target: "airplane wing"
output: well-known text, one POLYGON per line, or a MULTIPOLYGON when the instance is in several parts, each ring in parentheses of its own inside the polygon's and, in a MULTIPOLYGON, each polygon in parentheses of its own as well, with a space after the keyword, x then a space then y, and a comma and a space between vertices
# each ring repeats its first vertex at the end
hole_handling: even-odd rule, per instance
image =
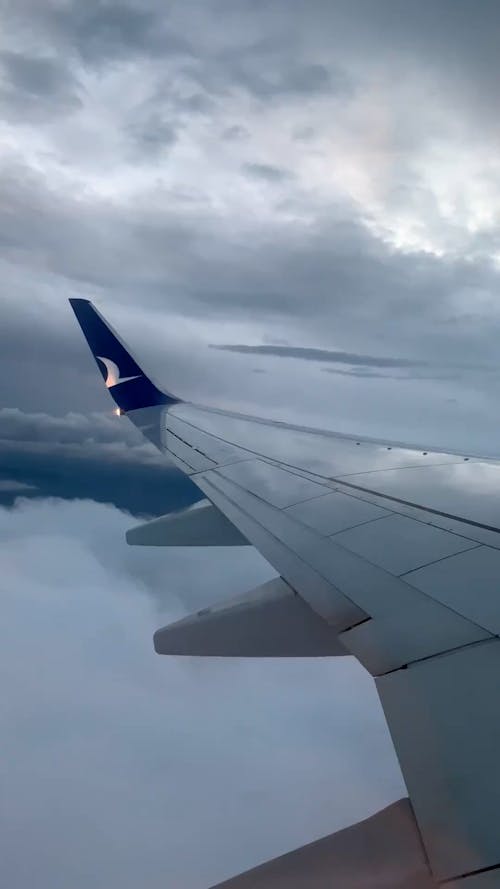
MULTIPOLYGON (((156 632, 154 644, 158 653, 261 656, 355 656, 374 678, 411 800, 404 812, 406 841, 419 857, 403 877, 389 856, 380 871, 380 861, 367 873, 358 869, 367 849, 365 827, 360 829, 351 860, 353 878, 348 882, 345 860, 337 867, 331 855, 315 883, 312 878, 314 867, 309 858, 308 875, 291 877, 289 857, 224 883, 227 889, 324 886, 389 887, 446 886, 481 889, 500 886, 500 464, 494 460, 309 429, 189 404, 162 390, 146 376, 106 321, 87 300, 75 299, 70 302, 117 407, 199 487, 207 502, 197 508, 163 518, 129 531, 129 543, 160 545, 252 544, 265 556, 280 578, 230 603, 208 609, 156 632)), ((397 821, 380 812, 379 827, 397 821)), ((397 829, 392 827, 393 849, 401 845, 397 829)))

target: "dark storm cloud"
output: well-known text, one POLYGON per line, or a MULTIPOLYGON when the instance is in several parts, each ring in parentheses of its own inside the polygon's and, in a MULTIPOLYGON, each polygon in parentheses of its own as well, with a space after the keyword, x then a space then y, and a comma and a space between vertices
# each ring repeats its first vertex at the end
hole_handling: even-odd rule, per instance
POLYGON ((70 413, 63 416, 54 416, 43 412, 27 413, 15 408, 0 408, 0 436, 1 440, 82 445, 107 445, 117 443, 125 444, 131 452, 140 446, 147 449, 152 459, 157 453, 152 445, 146 445, 141 435, 131 423, 123 423, 115 417, 109 415, 96 413, 88 414, 70 413))
POLYGON ((389 368, 399 367, 403 368, 425 366, 425 362, 412 360, 404 358, 373 356, 325 349, 272 345, 250 345, 226 344, 224 345, 212 345, 212 347, 222 351, 237 352, 235 353, 264 355, 276 357, 293 358, 302 360, 364 366, 368 367, 389 368))
POLYGON ((28 414, 16 409, 1 409, 0 414, 0 502, 9 504, 21 493, 37 498, 55 496, 66 499, 86 498, 105 503, 113 503, 120 508, 137 515, 158 515, 184 507, 200 499, 200 493, 189 480, 168 463, 153 446, 145 442, 132 424, 117 422, 105 415, 95 414, 90 415, 70 414, 63 417, 56 417, 41 413, 28 414))

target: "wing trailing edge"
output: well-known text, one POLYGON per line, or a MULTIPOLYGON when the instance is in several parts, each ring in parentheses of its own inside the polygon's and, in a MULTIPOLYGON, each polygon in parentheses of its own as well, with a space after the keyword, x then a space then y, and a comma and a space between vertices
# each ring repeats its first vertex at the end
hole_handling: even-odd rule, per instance
MULTIPOLYGON (((431 877, 410 802, 406 799, 401 799, 367 819, 258 866, 251 870, 218 884, 211 889, 299 889, 397 889, 437 889, 438 883, 431 877)), ((491 882, 486 885, 491 888, 499 884, 491 882)), ((469 884, 465 883, 463 889, 468 889, 469 884)))

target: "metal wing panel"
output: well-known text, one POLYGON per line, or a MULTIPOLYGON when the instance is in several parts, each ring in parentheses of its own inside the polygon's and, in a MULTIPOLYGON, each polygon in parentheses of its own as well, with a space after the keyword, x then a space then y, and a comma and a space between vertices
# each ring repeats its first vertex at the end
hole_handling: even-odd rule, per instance
POLYGON ((381 507, 411 515, 412 509, 428 511, 427 520, 436 526, 465 533, 463 529, 453 527, 455 523, 468 525, 468 532, 481 542, 500 547, 500 465, 498 461, 430 450, 426 451, 314 430, 306 430, 268 421, 257 421, 179 403, 168 409, 167 423, 182 422, 189 435, 206 435, 206 441, 235 449, 216 462, 220 463, 241 457, 247 460, 249 455, 279 463, 291 469, 321 477, 317 481, 357 492, 361 497, 374 498, 381 507))
POLYGON ((342 641, 375 676, 411 662, 486 638, 489 633, 426 596, 419 595, 401 580, 301 525, 283 511, 266 503, 222 476, 219 471, 212 471, 197 478, 197 482, 212 500, 216 494, 221 500, 215 500, 223 511, 232 510, 230 517, 251 542, 259 548, 279 572, 324 617, 336 625, 339 632, 361 624, 342 635, 342 641), (297 578, 291 578, 289 561, 297 558, 313 572, 320 575, 330 586, 323 590, 328 599, 311 600, 308 586, 297 585, 297 578), (281 559, 276 561, 276 544, 281 543, 281 559), (430 625, 431 632, 424 631, 430 625), (419 627, 423 632, 414 632, 419 627))
POLYGON ((500 664, 500 640, 496 639, 419 663, 377 679, 377 685, 433 872, 441 880, 448 880, 488 867, 500 866, 500 771, 498 764, 500 745, 500 713, 498 703, 500 664))
POLYGON ((409 801, 404 798, 363 821, 288 853, 217 885, 211 889, 376 889, 437 889, 437 885, 431 876, 409 801))
POLYGON ((446 884, 446 889, 499 889, 500 883, 500 875, 498 869, 496 868, 493 870, 472 875, 446 884))
POLYGON ((208 478, 197 475, 196 482, 201 489, 254 545, 276 570, 304 599, 317 613, 330 623, 340 629, 344 629, 366 618, 366 614, 357 607, 317 571, 308 564, 293 550, 286 545, 252 516, 238 503, 230 499, 208 478))
POLYGON ((297 504, 286 509, 287 514, 325 536, 329 536, 350 528, 391 515, 389 510, 347 494, 337 491, 320 498, 297 504))
POLYGON ((452 518, 459 517, 472 524, 478 523, 487 529, 500 530, 500 467, 498 463, 482 461, 470 461, 451 465, 430 466, 424 469, 407 468, 396 471, 386 471, 374 473, 363 473, 350 476, 348 481, 362 488, 381 495, 401 500, 426 509, 434 510, 444 517, 452 518))
POLYGON ((424 659, 434 657, 448 651, 493 637, 486 630, 466 620, 448 609, 437 610, 431 600, 423 598, 412 603, 411 608, 406 607, 394 608, 385 615, 376 617, 350 629, 339 636, 343 644, 363 665, 374 676, 379 676, 424 659))
POLYGON ((485 627, 495 634, 500 636, 500 551, 482 546, 428 566, 405 575, 407 582, 473 621, 485 627))
POLYGON ((180 419, 169 411, 165 414, 166 429, 188 444, 219 465, 239 459, 248 457, 248 453, 242 449, 229 444, 222 440, 201 430, 195 426, 180 419))
POLYGON ((354 473, 378 471, 406 467, 424 467, 434 464, 459 463, 463 461, 463 456, 436 451, 430 451, 355 438, 318 430, 310 430, 281 423, 240 416, 179 403, 169 410, 169 414, 221 439, 251 452, 326 476, 340 476, 354 473))
POLYGON ((291 472, 261 460, 249 459, 219 469, 220 475, 234 482, 272 505, 281 509, 329 493, 330 489, 327 485, 323 485, 313 482, 291 472))
POLYGON ((441 560, 455 554, 478 546, 477 542, 431 526, 429 524, 399 515, 393 515, 381 519, 374 523, 365 524, 334 535, 335 542, 360 555, 390 572, 399 576, 427 564, 441 560))
POLYGON ((166 437, 166 446, 169 451, 189 465, 196 471, 202 471, 214 467, 216 464, 210 459, 172 433, 167 430, 166 437))

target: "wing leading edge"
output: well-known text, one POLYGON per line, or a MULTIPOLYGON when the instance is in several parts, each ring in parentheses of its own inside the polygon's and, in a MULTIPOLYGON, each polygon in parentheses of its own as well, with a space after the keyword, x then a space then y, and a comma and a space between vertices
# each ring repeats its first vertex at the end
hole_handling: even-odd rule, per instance
MULTIPOLYGON (((290 426, 182 403, 152 383, 105 321, 86 300, 71 302, 102 374, 120 408, 198 487, 244 540, 256 546, 280 575, 278 586, 258 590, 230 606, 212 609, 157 632, 157 651, 219 655, 284 655, 353 653, 374 676, 407 786, 428 865, 429 884, 479 889, 500 886, 500 771, 496 762, 500 741, 500 709, 496 683, 500 664, 500 465, 495 461, 290 426)), ((189 522, 165 520, 169 532, 189 534, 189 522)), ((394 881, 387 886, 409 886, 408 882, 394 881)), ((311 886, 305 877, 299 889, 311 886)))

